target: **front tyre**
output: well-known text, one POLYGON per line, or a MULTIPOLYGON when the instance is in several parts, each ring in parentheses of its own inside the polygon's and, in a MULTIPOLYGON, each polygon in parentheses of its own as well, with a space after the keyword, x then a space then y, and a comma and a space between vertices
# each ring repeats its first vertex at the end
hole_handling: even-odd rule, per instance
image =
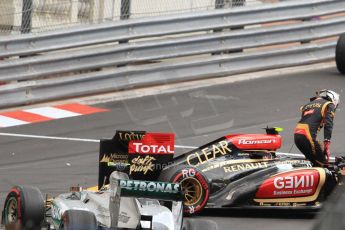
POLYGON ((208 181, 203 173, 197 169, 189 166, 182 165, 167 170, 162 172, 158 180, 170 182, 175 183, 180 183, 181 185, 183 196, 183 203, 184 207, 183 212, 187 215, 192 215, 201 212, 206 205, 209 198, 210 186, 208 181))
POLYGON ((4 208, 2 216, 2 221, 4 225, 6 230, 9 229, 32 230, 41 229, 45 216, 45 203, 42 195, 38 188, 30 186, 14 186, 10 191, 7 196, 5 201, 4 208))
POLYGON ((336 64, 337 68, 340 73, 345 74, 345 34, 342 34, 339 38, 337 43, 336 50, 336 64))
POLYGON ((65 211, 62 217, 62 223, 60 227, 60 230, 95 230, 98 228, 97 225, 97 221, 95 215, 91 212, 83 210, 68 210, 66 211, 65 211))

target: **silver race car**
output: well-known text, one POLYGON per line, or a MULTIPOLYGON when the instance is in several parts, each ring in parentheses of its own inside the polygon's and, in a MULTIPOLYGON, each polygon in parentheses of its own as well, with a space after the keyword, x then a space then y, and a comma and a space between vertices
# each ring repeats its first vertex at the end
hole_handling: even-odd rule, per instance
POLYGON ((116 171, 110 175, 110 184, 99 189, 99 188, 84 190, 78 187, 72 188, 71 192, 59 195, 56 198, 45 201, 39 189, 30 186, 26 187, 17 186, 11 189, 7 196, 2 214, 2 222, 6 230, 17 229, 23 230, 30 229, 59 229, 76 230, 137 229, 188 230, 217 229, 216 223, 203 220, 183 220, 183 208, 180 184, 174 183, 158 182, 138 180, 129 180, 127 174, 116 171))

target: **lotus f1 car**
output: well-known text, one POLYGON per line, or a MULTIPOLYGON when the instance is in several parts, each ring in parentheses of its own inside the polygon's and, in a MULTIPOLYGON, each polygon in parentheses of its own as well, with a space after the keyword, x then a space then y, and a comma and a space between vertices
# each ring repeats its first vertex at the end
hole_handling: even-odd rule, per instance
POLYGON ((281 155, 276 152, 281 146, 282 141, 277 128, 266 128, 266 134, 233 134, 225 136, 184 154, 174 157, 174 134, 146 133, 142 131, 117 131, 113 139, 101 141, 100 154, 99 158, 100 184, 114 170, 125 170, 130 177, 138 179, 147 178, 155 180, 181 184, 184 201, 184 214, 195 214, 206 208, 270 208, 293 209, 307 209, 312 210, 319 209, 334 187, 338 185, 339 178, 345 170, 343 158, 337 158, 335 163, 326 168, 312 167, 311 163, 302 157, 290 157, 281 155))
POLYGON ((91 188, 88 190, 83 190, 78 187, 73 188, 71 192, 60 195, 50 200, 44 201, 42 194, 37 188, 16 186, 9 193, 7 197, 2 215, 2 221, 6 229, 14 229, 27 230, 44 228, 49 229, 83 230, 130 229, 149 229, 176 230, 217 229, 216 222, 200 220, 183 220, 183 216, 180 184, 176 183, 130 180, 127 174, 114 171, 110 176, 110 185, 104 186, 100 189, 91 188))

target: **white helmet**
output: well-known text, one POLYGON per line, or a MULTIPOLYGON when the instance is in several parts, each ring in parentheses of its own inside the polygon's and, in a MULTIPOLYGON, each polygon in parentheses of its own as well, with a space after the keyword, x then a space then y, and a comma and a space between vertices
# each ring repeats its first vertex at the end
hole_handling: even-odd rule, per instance
POLYGON ((337 108, 340 101, 340 95, 337 93, 331 90, 324 89, 319 91, 319 96, 325 99, 330 101, 334 104, 335 108, 337 108))

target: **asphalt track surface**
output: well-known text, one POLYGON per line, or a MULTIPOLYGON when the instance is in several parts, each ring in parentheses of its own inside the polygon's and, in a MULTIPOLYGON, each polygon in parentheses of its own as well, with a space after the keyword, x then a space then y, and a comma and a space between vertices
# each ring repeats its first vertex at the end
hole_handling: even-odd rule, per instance
MULTIPOLYGON (((95 106, 110 109, 110 112, 51 121, 43 123, 1 129, 0 132, 93 139, 111 138, 116 129, 176 132, 177 144, 184 145, 197 146, 229 133, 254 133, 263 132, 262 127, 268 126, 280 126, 286 130, 282 133, 284 142, 281 152, 297 152, 299 151, 293 146, 293 129, 300 115, 299 109, 317 89, 330 88, 342 94, 345 86, 345 77, 338 74, 335 68, 321 70, 307 72, 209 87, 176 93, 143 97, 124 101, 99 104, 95 106)), ((0 204, 2 208, 6 192, 15 184, 28 184, 38 186, 44 193, 57 194, 65 191, 71 185, 91 186, 96 184, 97 172, 98 144, 93 142, 83 142, 56 140, 48 140, 0 136, 0 204)), ((200 218, 209 218, 217 221, 221 229, 235 229, 252 230, 256 229, 277 230, 297 229, 302 230, 310 229, 315 221, 309 215, 301 214, 290 215, 260 212, 249 213, 245 211, 215 213, 221 217, 208 214, 200 218)), ((344 110, 341 105, 336 114, 332 145, 333 155, 345 153, 344 139, 345 133, 345 115, 344 110)), ((182 148, 177 151, 182 152, 182 148)))

